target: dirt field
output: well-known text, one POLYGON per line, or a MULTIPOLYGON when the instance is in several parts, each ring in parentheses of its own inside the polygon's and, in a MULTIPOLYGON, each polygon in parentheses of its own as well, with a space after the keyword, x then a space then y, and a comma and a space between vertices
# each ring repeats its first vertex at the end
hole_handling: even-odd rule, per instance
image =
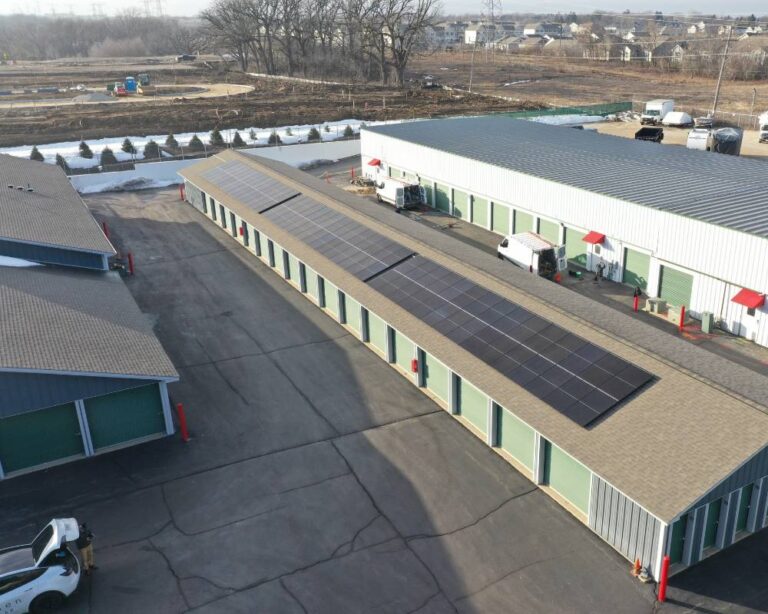
MULTIPOLYGON (((550 56, 525 56, 514 54, 488 53, 479 50, 475 53, 473 70, 470 51, 445 52, 416 58, 411 64, 410 77, 417 78, 425 74, 430 74, 441 80, 442 84, 468 88, 471 70, 473 92, 497 95, 561 106, 657 98, 672 98, 683 111, 692 108, 704 110, 711 108, 715 89, 715 80, 678 73, 660 73, 647 69, 609 64, 598 64, 578 59, 569 60, 550 56)), ((737 113, 749 113, 754 89, 756 93, 755 113, 768 109, 768 81, 725 81, 722 87, 719 110, 737 113)))

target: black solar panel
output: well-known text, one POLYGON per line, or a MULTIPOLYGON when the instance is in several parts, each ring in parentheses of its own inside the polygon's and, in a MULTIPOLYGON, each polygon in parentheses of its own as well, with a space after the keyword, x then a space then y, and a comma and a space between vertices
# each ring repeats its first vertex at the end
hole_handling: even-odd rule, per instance
POLYGON ((578 424, 586 426, 650 381, 653 376, 647 372, 453 272, 426 258, 416 255, 368 282, 371 286, 486 363, 578 424))
POLYGON ((239 161, 229 161, 202 173, 203 178, 215 184, 230 196, 234 197, 250 207, 256 212, 260 212, 297 195, 299 192, 239 161))
POLYGON ((377 233, 324 205, 304 196, 299 196, 262 213, 263 216, 293 235, 341 267, 362 280, 366 280, 412 255, 413 251, 377 233))

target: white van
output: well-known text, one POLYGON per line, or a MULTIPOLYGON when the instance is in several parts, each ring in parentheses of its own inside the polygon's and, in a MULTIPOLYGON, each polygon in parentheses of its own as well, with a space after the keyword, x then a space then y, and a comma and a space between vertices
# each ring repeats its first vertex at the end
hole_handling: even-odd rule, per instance
POLYGON ((497 254, 498 258, 507 260, 522 268, 546 278, 551 279, 559 272, 567 269, 567 261, 565 255, 565 246, 558 246, 550 242, 533 232, 525 232, 505 237, 497 247, 497 254))
POLYGON ((766 112, 761 114, 758 118, 759 126, 759 142, 761 143, 768 142, 768 112, 766 112))
POLYGON ((412 183, 399 179, 378 176, 375 180, 377 201, 382 202, 387 202, 394 205, 399 209, 404 209, 415 208, 427 204, 426 199, 426 189, 417 183, 412 183))
POLYGON ((674 110, 674 101, 665 99, 657 99, 646 102, 644 111, 641 116, 641 125, 651 124, 652 125, 656 125, 661 124, 667 114, 674 110))

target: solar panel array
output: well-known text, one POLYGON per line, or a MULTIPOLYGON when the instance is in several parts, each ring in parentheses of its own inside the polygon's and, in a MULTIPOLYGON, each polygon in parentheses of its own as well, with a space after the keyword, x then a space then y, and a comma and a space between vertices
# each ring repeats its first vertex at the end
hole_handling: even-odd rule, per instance
POLYGON ((411 256, 414 252, 338 212, 318 202, 304 196, 300 196, 264 212, 263 216, 298 238, 336 264, 358 278, 364 281, 411 256))
POLYGON ((202 173, 203 178, 215 184, 228 194, 250 207, 256 212, 260 212, 298 195, 299 191, 294 189, 275 179, 257 171, 249 165, 236 160, 226 162, 202 173))
POLYGON ((517 384, 578 424, 586 426, 649 382, 653 375, 517 305, 428 259, 416 256, 383 273, 369 282, 371 286, 517 384))

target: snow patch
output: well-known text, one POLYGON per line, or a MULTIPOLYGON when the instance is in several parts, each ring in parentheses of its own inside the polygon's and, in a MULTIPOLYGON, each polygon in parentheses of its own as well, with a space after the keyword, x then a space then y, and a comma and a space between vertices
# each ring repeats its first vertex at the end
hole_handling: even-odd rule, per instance
POLYGON ((90 194, 108 192, 117 192, 141 190, 147 189, 162 188, 181 183, 183 179, 179 178, 174 180, 161 180, 142 177, 126 179, 121 181, 106 182, 85 186, 78 189, 79 194, 90 194))
POLYGON ((16 268, 29 267, 40 266, 39 263, 32 262, 27 260, 4 256, 0 256, 0 266, 12 267, 16 268))
POLYGON ((586 115, 556 115, 552 116, 542 116, 525 118, 531 121, 551 125, 564 126, 575 125, 587 123, 594 123, 606 121, 606 117, 598 115, 594 116, 586 115))

